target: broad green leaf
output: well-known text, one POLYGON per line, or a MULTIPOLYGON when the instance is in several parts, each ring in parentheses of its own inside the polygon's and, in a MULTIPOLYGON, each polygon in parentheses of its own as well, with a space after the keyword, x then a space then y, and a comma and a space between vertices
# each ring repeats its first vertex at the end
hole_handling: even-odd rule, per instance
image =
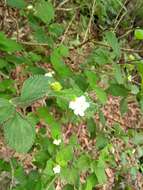
POLYGON ((25 8, 26 4, 27 3, 23 0, 7 0, 7 4, 12 7, 14 8, 23 9, 25 8))
POLYGON ((135 39, 139 40, 143 40, 143 29, 136 29, 134 34, 135 38, 135 39))
POLYGON ((85 190, 92 190, 98 183, 98 182, 97 178, 95 174, 92 174, 87 177, 87 178, 85 190))
POLYGON ((130 90, 126 89, 123 85, 113 84, 111 84, 108 89, 107 91, 114 96, 121 96, 126 97, 128 95, 129 91, 130 90))
POLYGON ((42 20, 45 24, 49 24, 54 18, 54 9, 51 3, 47 1, 43 0, 40 0, 36 5, 35 10, 36 8, 36 11, 35 16, 36 16, 42 20))
POLYGON ((114 53, 116 57, 120 57, 121 53, 120 48, 120 44, 119 46, 118 40, 114 32, 108 31, 105 33, 105 39, 110 46, 112 47, 113 53, 114 53))
POLYGON ((119 64, 114 64, 114 72, 115 78, 118 83, 119 84, 123 84, 124 82, 122 74, 121 69, 119 64))
POLYGON ((37 75, 33 76, 29 78, 24 82, 21 92, 21 96, 19 98, 15 99, 15 103, 17 100, 17 104, 19 100, 19 104, 22 105, 26 106, 41 98, 42 98, 47 95, 50 90, 50 89, 49 85, 52 79, 48 78, 50 77, 46 77, 43 75, 37 75))
POLYGON ((93 119, 91 118, 92 119, 88 119, 87 122, 87 128, 89 133, 92 139, 93 138, 94 138, 96 134, 96 129, 97 131, 96 126, 96 125, 93 119))
POLYGON ((98 165, 96 166, 94 172, 95 170, 95 174, 97 178, 99 184, 103 184, 106 183, 107 179, 106 172, 105 174, 105 169, 101 167, 99 167, 98 165))
POLYGON ((89 84, 92 89, 94 89, 97 85, 98 78, 95 72, 91 71, 85 71, 85 74, 87 78, 89 84))
POLYGON ((12 117, 13 117, 14 113, 15 113, 15 109, 13 105, 11 104, 9 100, 1 98, 0 99, 0 123, 2 123, 8 120, 12 117))
POLYGON ((35 131, 34 126, 32 126, 30 122, 21 116, 17 113, 16 112, 15 116, 7 121, 4 126, 4 133, 6 141, 10 147, 16 150, 17 152, 24 153, 28 152, 28 151, 32 146, 34 142, 35 136, 35 131))
POLYGON ((67 166, 68 161, 72 160, 73 156, 73 151, 71 146, 66 146, 62 148, 61 148, 59 152, 57 153, 56 157, 56 161, 59 165, 64 167, 67 166))
POLYGON ((77 184, 77 183, 79 179, 79 174, 78 169, 72 167, 70 168, 67 167, 62 169, 64 170, 61 172, 61 178, 68 183, 73 185, 77 184))
POLYGON ((106 136, 100 132, 101 133, 97 134, 96 141, 96 148, 99 150, 104 148, 104 146, 105 148, 108 143, 108 140, 106 136))
POLYGON ((49 112, 47 108, 45 107, 41 108, 40 107, 37 111, 40 118, 41 119, 43 119, 45 123, 49 125, 50 127, 51 134, 53 139, 59 139, 61 136, 61 127, 60 125, 49 112))
POLYGON ((96 93, 97 98, 101 101, 102 104, 105 104, 107 101, 107 97, 106 92, 99 87, 95 87, 94 89, 96 93))
POLYGON ((62 59, 63 56, 67 56, 68 54, 68 49, 66 47, 62 46, 61 46, 56 49, 54 49, 53 53, 51 55, 51 62, 54 68, 58 74, 62 77, 66 77, 71 76, 71 71, 67 65, 65 65, 63 60, 62 59))
POLYGON ((83 172, 87 171, 88 171, 88 170, 90 167, 90 161, 91 161, 89 156, 85 154, 83 154, 78 158, 77 162, 77 166, 80 172, 81 170, 83 172))
POLYGON ((88 58, 87 63, 89 63, 93 65, 93 64, 98 65, 96 64, 100 65, 103 65, 112 63, 112 59, 111 58, 110 53, 107 49, 101 48, 97 48, 99 49, 95 49, 88 58))
POLYGON ((22 46, 20 45, 15 41, 7 38, 4 34, 5 33, 0 32, 0 50, 8 52, 13 52, 22 50, 22 46))

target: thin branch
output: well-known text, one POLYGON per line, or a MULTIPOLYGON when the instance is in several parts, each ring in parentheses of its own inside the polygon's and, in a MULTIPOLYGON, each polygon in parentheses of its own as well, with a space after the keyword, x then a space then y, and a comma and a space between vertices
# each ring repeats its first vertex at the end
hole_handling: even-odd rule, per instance
POLYGON ((89 31, 91 27, 92 20, 94 15, 95 8, 96 0, 93 0, 93 3, 92 10, 90 18, 87 29, 85 33, 84 39, 83 42, 85 42, 87 38, 89 31))
POLYGON ((59 4, 56 8, 57 9, 61 7, 70 0, 65 0, 59 4))
POLYGON ((66 29, 62 37, 61 42, 62 44, 66 38, 66 36, 75 18, 76 14, 74 14, 66 29))

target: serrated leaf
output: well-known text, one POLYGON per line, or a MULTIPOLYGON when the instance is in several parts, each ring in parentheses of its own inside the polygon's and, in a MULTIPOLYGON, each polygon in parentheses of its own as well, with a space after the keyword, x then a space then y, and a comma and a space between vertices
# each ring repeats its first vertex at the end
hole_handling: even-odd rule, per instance
POLYGON ((36 10, 35 16, 36 16, 42 20, 45 24, 49 24, 51 21, 52 20, 54 19, 54 9, 51 3, 44 0, 42 0, 37 3, 35 8, 36 10))
POLYGON ((9 52, 13 52, 22 50, 22 46, 15 41, 7 38, 4 34, 5 33, 0 32, 0 50, 9 52))
POLYGON ((28 105, 41 98, 42 98, 47 95, 50 89, 49 84, 52 79, 49 79, 49 77, 45 77, 44 75, 37 75, 33 76, 29 78, 24 82, 21 92, 21 96, 19 98, 15 99, 15 103, 16 101, 18 104, 18 100, 19 102, 19 104, 27 106, 28 105))
POLYGON ((24 118, 22 117, 17 113, 16 112, 15 116, 7 121, 4 126, 4 134, 6 141, 9 146, 17 151, 17 152, 24 153, 28 152, 28 151, 32 146, 34 142, 35 136, 35 131, 34 126, 32 126, 30 122, 24 118))
POLYGON ((9 100, 1 98, 0 99, 0 123, 2 123, 6 121, 13 116, 14 112, 15 112, 15 108, 14 107, 9 101, 9 100))

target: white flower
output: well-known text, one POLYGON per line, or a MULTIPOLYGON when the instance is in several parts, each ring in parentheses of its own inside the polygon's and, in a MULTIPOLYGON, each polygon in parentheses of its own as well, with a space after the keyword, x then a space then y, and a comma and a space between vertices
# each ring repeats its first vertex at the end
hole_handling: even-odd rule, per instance
POLYGON ((44 74, 46 75, 44 76, 49 77, 53 77, 54 71, 52 71, 44 74))
POLYGON ((33 4, 32 6, 31 4, 27 6, 27 8, 28 10, 32 10, 33 8, 33 4))
POLYGON ((60 165, 56 165, 53 169, 53 171, 55 174, 59 174, 61 170, 61 169, 60 165))
POLYGON ((53 142, 53 144, 57 145, 58 147, 61 143, 61 139, 55 139, 53 142))
POLYGON ((85 112, 87 108, 89 108, 90 105, 86 100, 85 96, 79 96, 81 97, 77 97, 74 101, 70 101, 69 105, 69 109, 70 107, 74 112, 75 115, 84 116, 85 115, 84 111, 85 112))

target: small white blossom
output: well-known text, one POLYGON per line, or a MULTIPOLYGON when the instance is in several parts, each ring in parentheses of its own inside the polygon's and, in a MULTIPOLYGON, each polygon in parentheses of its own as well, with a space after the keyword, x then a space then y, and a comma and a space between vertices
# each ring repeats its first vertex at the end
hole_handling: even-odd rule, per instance
POLYGON ((28 5, 27 8, 29 10, 33 10, 33 5, 28 5))
POLYGON ((55 174, 59 174, 61 170, 61 169, 60 165, 56 165, 53 169, 53 171, 55 174))
POLYGON ((49 77, 53 77, 54 71, 52 71, 44 74, 46 75, 44 76, 49 77))
POLYGON ((61 139, 55 139, 53 142, 53 144, 57 145, 58 147, 61 143, 61 139))
POLYGON ((90 105, 86 100, 85 96, 79 96, 81 97, 77 97, 74 101, 70 101, 69 105, 69 109, 70 107, 74 112, 75 115, 84 116, 85 114, 86 109, 89 108, 90 105))

